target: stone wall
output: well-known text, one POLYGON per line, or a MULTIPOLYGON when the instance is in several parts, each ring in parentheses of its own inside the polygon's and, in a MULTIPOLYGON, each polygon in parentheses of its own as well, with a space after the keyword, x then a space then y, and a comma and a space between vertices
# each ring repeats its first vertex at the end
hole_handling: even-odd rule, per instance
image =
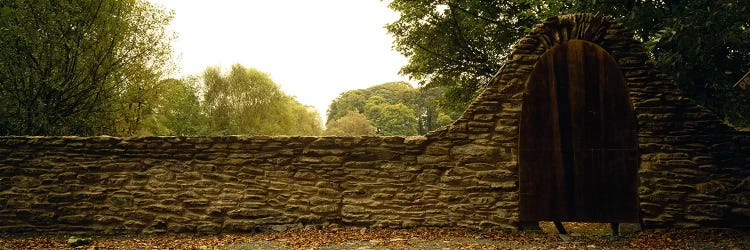
POLYGON ((449 163, 454 158, 459 162, 479 161, 483 148, 458 147, 452 148, 442 147, 424 137, 170 137, 125 138, 103 137, 1 137, 0 145, 0 232, 52 232, 141 233, 182 232, 215 233, 235 231, 281 230, 309 225, 341 224, 380 227, 459 226, 472 228, 489 227, 511 227, 513 218, 504 208, 515 207, 516 203, 500 202, 505 192, 512 193, 515 187, 514 176, 487 164, 468 163, 462 168, 449 163))
POLYGON ((177 232, 215 233, 237 231, 281 230, 309 225, 339 224, 381 227, 449 226, 514 229, 518 228, 518 127, 526 81, 538 58, 551 47, 572 39, 586 40, 602 47, 614 57, 625 75, 639 125, 640 177, 640 203, 644 225, 663 227, 694 227, 701 226, 750 227, 750 132, 739 132, 724 124, 708 110, 683 97, 673 80, 653 67, 640 45, 623 26, 597 15, 567 15, 546 20, 518 42, 502 68, 485 90, 455 123, 420 137, 158 137, 132 138, 92 137, 0 137, 0 232, 51 232, 142 233, 177 232))

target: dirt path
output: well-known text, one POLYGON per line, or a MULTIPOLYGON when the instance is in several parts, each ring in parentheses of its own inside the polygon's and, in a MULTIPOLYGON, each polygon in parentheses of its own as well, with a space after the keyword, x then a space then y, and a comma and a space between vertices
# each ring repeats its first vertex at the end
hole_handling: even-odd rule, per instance
MULTIPOLYGON (((347 227, 336 227, 319 230, 304 230, 274 233, 220 235, 216 236, 176 235, 146 236, 92 237, 93 241, 89 244, 76 249, 225 249, 230 250, 253 249, 416 249, 652 249, 750 249, 750 233, 723 229, 673 230, 648 230, 628 233, 615 239, 606 235, 608 231, 605 225, 584 225, 568 224, 568 228, 571 234, 566 236, 556 235, 550 226, 543 226, 545 232, 501 232, 484 231, 480 232, 451 228, 420 228, 405 230, 381 229, 367 229, 347 227)), ((0 238, 0 249, 74 249, 66 245, 67 237, 61 236, 8 236, 0 238)))

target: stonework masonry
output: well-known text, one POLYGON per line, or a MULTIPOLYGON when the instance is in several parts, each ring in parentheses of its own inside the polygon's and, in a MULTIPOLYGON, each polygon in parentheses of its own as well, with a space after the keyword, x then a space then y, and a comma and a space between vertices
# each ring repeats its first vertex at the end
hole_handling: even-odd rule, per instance
POLYGON ((378 227, 454 226, 470 228, 518 229, 518 127, 525 84, 538 58, 551 47, 575 38, 600 45, 616 59, 625 76, 639 125, 640 181, 640 204, 644 225, 654 227, 750 227, 750 131, 740 132, 724 124, 708 110, 683 97, 675 82, 652 66, 641 46, 623 26, 598 15, 578 14, 548 19, 519 41, 502 68, 486 89, 454 124, 418 137, 133 137, 0 137, 0 233, 76 232, 110 234, 182 232, 213 234, 227 232, 276 230, 332 224, 378 227))
POLYGON ((513 173, 483 162, 504 155, 490 147, 467 144, 450 148, 431 143, 424 137, 174 137, 118 138, 109 137, 6 137, 1 139, 0 188, 0 232, 90 231, 101 233, 137 233, 185 232, 214 233, 234 231, 280 230, 308 225, 339 224, 382 227, 448 226, 481 227, 511 227, 514 218, 516 181, 513 173))

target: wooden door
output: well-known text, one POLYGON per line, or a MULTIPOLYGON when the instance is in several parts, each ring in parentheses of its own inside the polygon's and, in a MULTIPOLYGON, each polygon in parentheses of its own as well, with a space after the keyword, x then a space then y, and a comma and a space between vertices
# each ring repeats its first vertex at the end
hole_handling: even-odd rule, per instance
POLYGON ((637 125, 623 74, 614 59, 603 49, 595 44, 580 40, 572 40, 567 43, 555 46, 540 57, 526 85, 519 131, 520 221, 634 222, 638 222, 639 208, 637 198, 639 156, 637 150, 637 125))

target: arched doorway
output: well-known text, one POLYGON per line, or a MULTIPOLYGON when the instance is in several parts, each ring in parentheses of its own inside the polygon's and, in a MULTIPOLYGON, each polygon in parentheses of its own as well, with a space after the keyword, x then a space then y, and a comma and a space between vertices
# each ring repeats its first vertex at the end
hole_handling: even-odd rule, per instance
POLYGON ((571 40, 550 49, 540 57, 526 85, 519 131, 520 220, 524 222, 545 221, 608 222, 638 222, 639 217, 637 172, 639 164, 639 155, 637 151, 637 124, 629 98, 625 78, 612 56, 596 44, 581 40, 571 40))

